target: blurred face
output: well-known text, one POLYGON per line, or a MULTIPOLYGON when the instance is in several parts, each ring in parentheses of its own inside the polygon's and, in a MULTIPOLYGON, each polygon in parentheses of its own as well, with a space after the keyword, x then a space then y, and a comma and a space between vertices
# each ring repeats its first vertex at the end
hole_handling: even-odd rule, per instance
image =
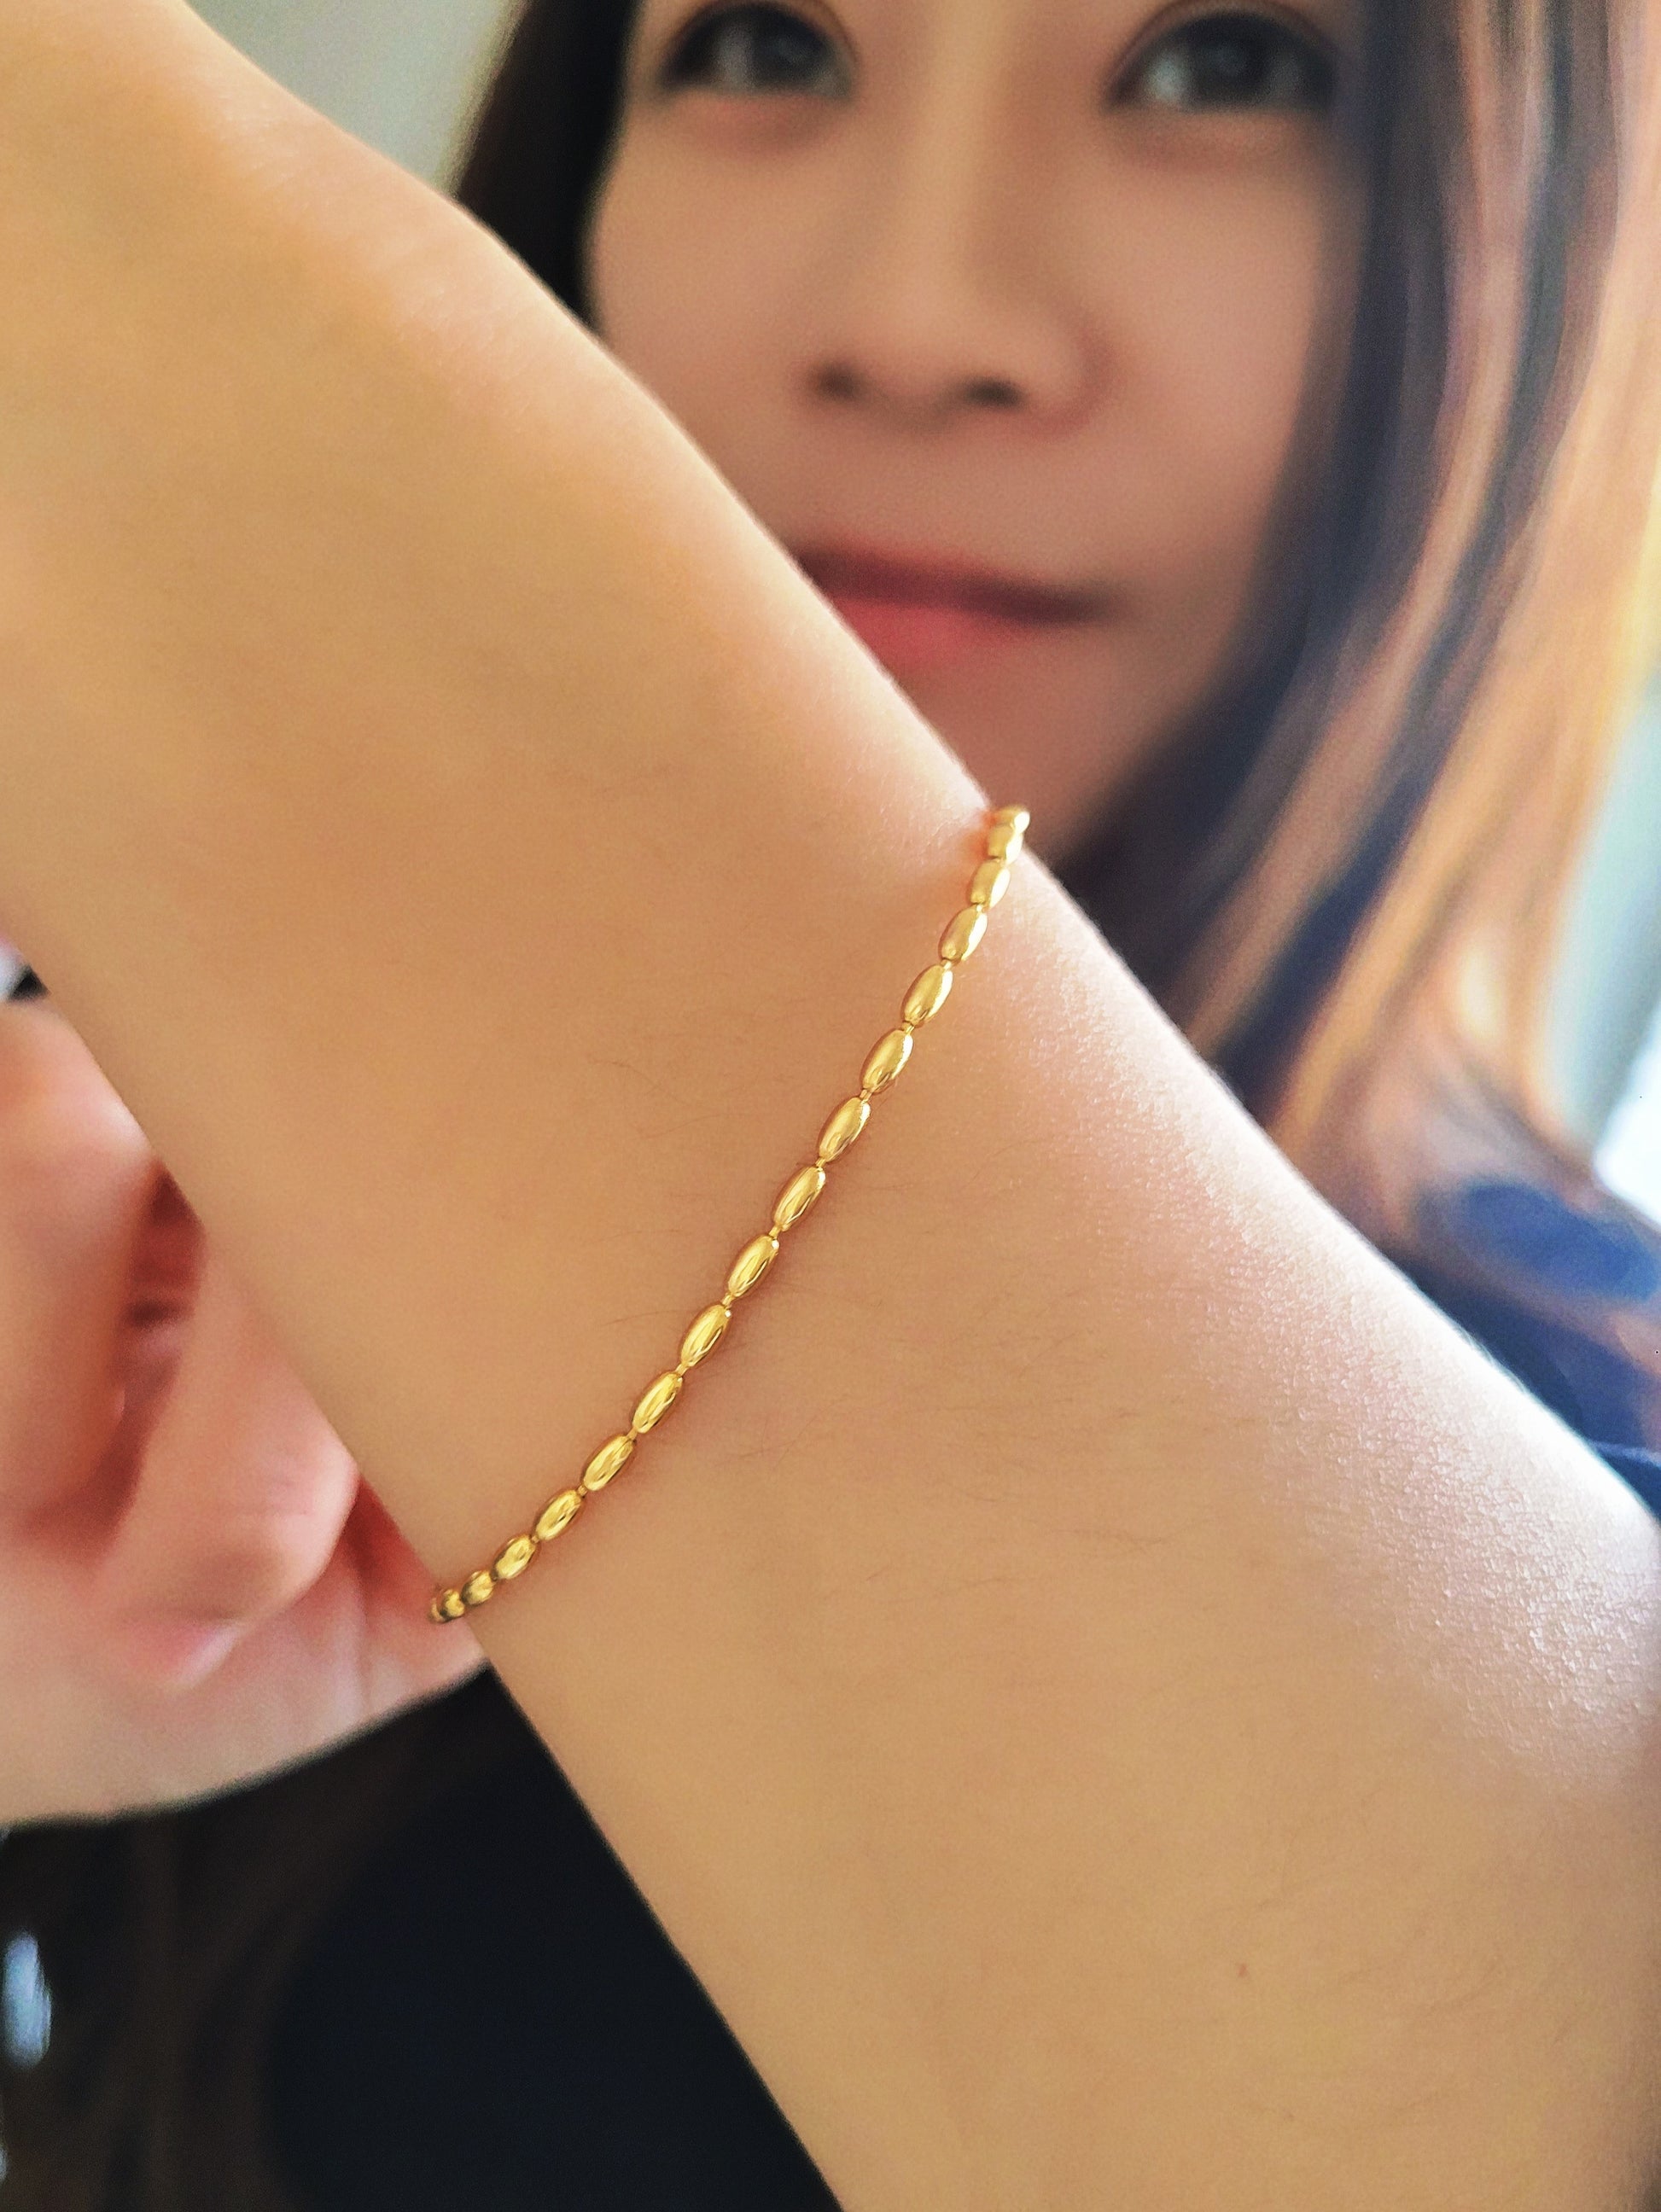
POLYGON ((1241 618, 1293 435, 1334 266, 1329 252, 1343 194, 1331 114, 1351 27, 1342 0, 1244 8, 1095 0, 794 0, 790 5, 644 0, 632 42, 620 132, 589 234, 590 298, 599 334, 675 415, 989 792, 1032 806, 1034 848, 1054 859, 1212 687, 1241 618))

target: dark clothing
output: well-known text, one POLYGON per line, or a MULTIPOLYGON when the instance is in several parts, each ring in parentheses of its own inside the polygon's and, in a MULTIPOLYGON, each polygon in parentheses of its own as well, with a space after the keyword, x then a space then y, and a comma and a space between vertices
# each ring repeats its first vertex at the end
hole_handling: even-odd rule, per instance
POLYGON ((313 1942, 283 1998, 272 2051, 271 2122, 284 2179, 306 2212, 409 2212, 432 2204, 482 2212, 823 2212, 836 2203, 755 2070, 548 1753, 489 1673, 459 1694, 498 1704, 520 1737, 485 1772, 386 1841, 313 1942))

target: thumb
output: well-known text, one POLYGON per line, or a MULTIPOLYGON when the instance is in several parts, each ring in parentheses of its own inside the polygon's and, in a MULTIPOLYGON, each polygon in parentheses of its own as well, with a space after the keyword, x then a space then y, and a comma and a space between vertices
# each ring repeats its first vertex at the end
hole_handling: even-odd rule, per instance
POLYGON ((149 1434, 125 1510, 101 1565, 98 1595, 106 1617, 121 1626, 129 1656, 143 1670, 200 1676, 246 1629, 285 1610, 308 1589, 328 1565, 359 1486, 356 1466, 292 1368, 275 1335, 210 1244, 204 1250, 194 1308, 171 1382, 149 1434))

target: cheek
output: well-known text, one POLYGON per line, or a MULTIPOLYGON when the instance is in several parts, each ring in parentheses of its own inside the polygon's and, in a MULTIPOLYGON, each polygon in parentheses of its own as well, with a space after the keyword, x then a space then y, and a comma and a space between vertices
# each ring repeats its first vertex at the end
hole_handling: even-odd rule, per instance
POLYGON ((1256 561, 1299 418, 1316 335, 1329 304, 1323 295, 1331 211, 1329 196, 1311 181, 1262 180, 1226 191, 1187 180, 1147 197, 1139 222, 1123 222, 1114 252, 1114 306, 1104 307, 1104 325, 1116 331, 1107 373, 1118 390, 1128 447, 1127 471, 1149 584, 1192 601, 1220 594, 1239 599, 1256 561))
POLYGON ((611 349, 719 463, 727 466, 733 432, 752 405, 756 362, 764 357, 771 289, 764 279, 777 258, 757 237, 755 195, 679 179, 672 165, 624 155, 616 163, 598 200, 587 241, 588 289, 598 333, 611 349))

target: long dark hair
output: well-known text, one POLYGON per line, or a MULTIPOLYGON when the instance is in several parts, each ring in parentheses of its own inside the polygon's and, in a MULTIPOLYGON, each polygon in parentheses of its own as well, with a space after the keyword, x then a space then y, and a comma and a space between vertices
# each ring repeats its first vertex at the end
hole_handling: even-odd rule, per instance
MULTIPOLYGON (((1517 1300, 1555 1332, 1560 1355, 1530 1381, 1574 1420, 1576 1374, 1626 1375, 1618 1442, 1661 1437, 1661 1322, 1653 1299, 1593 1301, 1542 1272, 1519 1281, 1494 1194, 1543 1193, 1595 1231, 1654 1243, 1651 1228, 1598 1190, 1539 1077, 1541 1009, 1562 902, 1637 665, 1634 615, 1654 549, 1646 532, 1661 430, 1653 270, 1661 258, 1661 123, 1640 0, 1378 0, 1345 125, 1369 190, 1358 293, 1287 480, 1301 526, 1276 535, 1241 646, 1208 707, 1057 869, 1070 890, 1202 1051, 1316 1182, 1452 1311, 1478 1328, 1494 1301, 1517 1300)), ((421 1813, 437 1773, 523 1755, 526 1735, 488 1676, 260 1789, 177 1812, 14 1832, 0 1848, 0 1935, 38 1942, 57 2017, 44 2059, 0 2069, 10 2202, 22 2212, 293 2212, 261 2159, 258 2082, 283 1972, 377 1838, 421 1813)), ((585 317, 584 232, 616 126, 633 0, 530 0, 514 26, 471 127, 454 191, 575 312, 585 317)))

